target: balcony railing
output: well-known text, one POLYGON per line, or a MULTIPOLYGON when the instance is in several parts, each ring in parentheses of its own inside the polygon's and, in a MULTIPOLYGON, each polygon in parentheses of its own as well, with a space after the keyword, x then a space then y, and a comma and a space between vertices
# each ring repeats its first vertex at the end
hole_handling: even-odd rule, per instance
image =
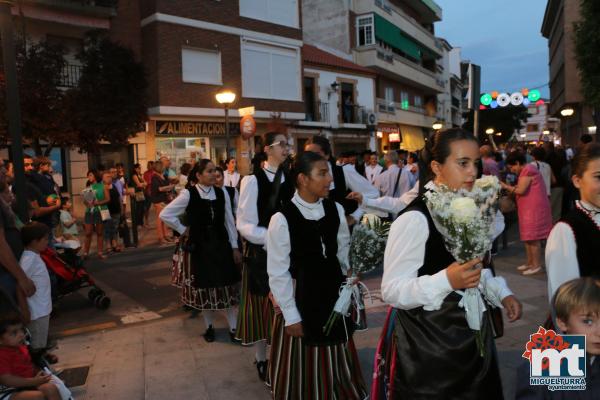
POLYGON ((82 71, 82 66, 70 64, 66 64, 63 69, 59 83, 59 87, 71 88, 76 87, 79 81, 82 71))
POLYGON ((378 98, 377 100, 378 110, 381 112, 390 113, 394 113, 398 110, 409 111, 415 113, 426 115, 426 110, 422 107, 393 102, 389 102, 383 99, 378 98))
POLYGON ((376 47, 377 51, 377 57, 387 62, 392 64, 396 61, 402 62, 436 79, 437 84, 443 87, 443 82, 436 77, 435 73, 418 64, 413 61, 394 52, 381 46, 377 45, 376 47))
POLYGON ((41 3, 59 5, 87 6, 100 7, 104 7, 113 8, 117 6, 119 0, 43 0, 39 1, 36 2, 41 3))
POLYGON ((329 104, 325 102, 318 101, 315 108, 305 110, 305 120, 312 122, 329 122, 329 104))
POLYGON ((366 124, 366 110, 364 106, 354 105, 349 105, 345 104, 341 106, 341 114, 342 118, 341 122, 345 123, 362 124, 366 124))

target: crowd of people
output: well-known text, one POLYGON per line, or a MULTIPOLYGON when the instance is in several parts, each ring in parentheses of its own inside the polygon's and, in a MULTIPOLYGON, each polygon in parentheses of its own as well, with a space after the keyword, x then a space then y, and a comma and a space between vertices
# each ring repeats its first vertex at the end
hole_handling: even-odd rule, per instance
MULTIPOLYGON (((473 134, 456 128, 437 132, 418 154, 403 151, 344 153, 335 160, 328 138, 315 135, 292 161, 285 133, 268 132, 263 139, 263 152, 250 175, 241 177, 232 158, 219 165, 207 159, 181 165, 177 174, 166 157, 148 163, 145 173, 137 163, 129 180, 125 178, 123 166, 88 173, 83 254, 87 256, 94 232, 97 237, 98 256, 104 258, 104 249, 122 250, 115 235, 125 216, 124 200, 128 192, 135 200, 132 218, 147 227, 149 211, 157 212, 156 232, 160 244, 176 244, 173 275, 185 306, 201 312, 205 325, 204 340, 216 341, 215 314, 222 311, 228 323, 228 341, 253 347, 258 378, 267 383, 275 399, 327 398, 334 399, 358 399, 441 398, 448 395, 464 399, 503 398, 491 319, 484 318, 480 341, 467 324, 457 291, 477 287, 503 305, 509 323, 520 319, 523 308, 504 280, 493 272, 492 255, 459 264, 448 251, 422 196, 443 187, 471 190, 476 178, 482 174, 498 176, 503 186, 501 209, 494 223, 495 237, 499 237, 514 214, 528 259, 519 269, 525 276, 539 273, 546 263, 551 324, 564 333, 587 334, 591 376, 600 376, 600 285, 594 249, 600 246, 600 144, 588 143, 574 149, 572 156, 546 142, 543 146, 480 146, 473 134), (353 340, 354 320, 345 317, 328 332, 323 329, 337 300, 340 286, 352 273, 348 259, 351 231, 367 212, 392 222, 385 253, 381 293, 390 308, 377 349, 370 394, 367 387, 353 340)), ((45 347, 52 304, 48 274, 39 255, 46 247, 78 237, 69 201, 53 191, 42 160, 31 163, 39 177, 27 179, 32 221, 19 222, 11 208, 10 169, 2 168, 0 183, 0 286, 14 312, 3 311, 0 320, 0 385, 40 392, 46 398, 58 398, 48 375, 36 371, 22 346, 22 327, 27 325, 32 348, 45 347)), ((519 372, 518 398, 546 398, 543 389, 521 384, 528 369, 519 372)))

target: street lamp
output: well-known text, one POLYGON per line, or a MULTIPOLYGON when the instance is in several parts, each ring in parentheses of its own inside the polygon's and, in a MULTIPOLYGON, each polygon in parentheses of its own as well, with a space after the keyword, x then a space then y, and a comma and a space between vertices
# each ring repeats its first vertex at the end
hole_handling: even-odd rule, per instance
POLYGON ((224 90, 224 91, 217 93, 215 97, 218 102, 224 106, 225 114, 225 122, 226 144, 226 148, 227 158, 231 158, 230 149, 230 142, 229 119, 229 107, 235 100, 236 94, 228 90, 224 90))
POLYGON ((443 127, 443 123, 440 121, 436 121, 432 126, 432 128, 436 131, 441 130, 443 127))
POLYGON ((485 133, 488 135, 492 135, 494 133, 494 129, 493 128, 490 128, 486 129, 485 133))
POLYGON ((560 112, 563 117, 568 117, 573 115, 574 113, 574 109, 570 107, 569 107, 562 109, 560 112))

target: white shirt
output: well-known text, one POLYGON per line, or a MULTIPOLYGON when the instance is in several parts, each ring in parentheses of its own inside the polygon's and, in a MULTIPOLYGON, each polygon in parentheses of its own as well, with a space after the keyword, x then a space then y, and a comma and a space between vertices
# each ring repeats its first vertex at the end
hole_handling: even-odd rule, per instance
MULTIPOLYGON (((418 270, 423 264, 425 253, 425 247, 429 234, 429 228, 425 215, 418 211, 408 211, 398 217, 391 227, 384 256, 384 270, 381 287, 381 291, 383 300, 394 307, 407 310, 421 307, 425 310, 430 311, 440 309, 443 301, 453 290, 447 277, 445 266, 437 274, 418 276, 418 270)), ((489 293, 488 297, 502 299, 512 294, 502 277, 493 277, 490 269, 483 269, 479 287, 483 294, 489 293)), ((504 229, 504 224, 496 224, 496 235, 500 226, 504 229)))
MULTIPOLYGON (((258 191, 258 184, 255 175, 249 175, 242 178, 238 206, 236 217, 236 222, 237 228, 243 238, 256 245, 266 245, 266 240, 267 228, 258 226, 259 220, 257 207, 258 191)), ((266 162, 263 169, 269 181, 273 183, 275 172, 266 162)), ((283 183, 285 180, 284 174, 281 174, 281 182, 283 183)))
MULTIPOLYGON (((358 173, 353 164, 347 164, 342 166, 346 187, 351 191, 362 193, 365 198, 375 198, 379 197, 378 190, 372 185, 369 182, 366 178, 358 173)), ((364 213, 364 210, 359 206, 354 212, 349 215, 353 217, 355 221, 359 221, 364 213)), ((330 173, 333 177, 333 173, 331 163, 328 162, 330 173)), ((335 189, 335 183, 333 180, 330 186, 330 190, 335 189)))
POLYGON ((27 298, 31 321, 50 315, 52 309, 51 286, 50 279, 47 268, 45 264, 38 253, 29 250, 25 250, 20 259, 20 265, 27 277, 33 281, 36 289, 35 294, 27 298))
POLYGON ((229 196, 224 189, 208 187, 198 184, 194 188, 182 190, 179 195, 162 210, 159 217, 166 225, 183 235, 187 227, 182 224, 179 218, 185 211, 190 201, 190 190, 197 190, 202 199, 211 200, 216 200, 216 195, 215 190, 223 190, 225 205, 225 225, 228 235, 229 240, 233 249, 238 249, 238 238, 233 215, 229 196))
MULTIPOLYGON (((276 213, 271 219, 268 230, 267 239, 267 269, 269 276, 269 285, 272 293, 283 314, 286 326, 301 322, 301 317, 296 305, 294 294, 294 283, 289 271, 291 246, 288 223, 283 213, 276 213)), ((343 274, 347 273, 349 247, 350 243, 350 235, 348 227, 345 221, 345 213, 343 207, 336 203, 336 205, 340 220, 337 238, 338 250, 337 255, 343 274)), ((302 199, 296 192, 292 200, 305 219, 312 220, 319 220, 325 216, 325 211, 321 199, 315 203, 309 203, 302 199)))
POLYGON ((384 169, 378 164, 374 165, 376 166, 366 165, 365 168, 365 173, 366 177, 371 184, 375 184, 376 179, 377 179, 384 169))
POLYGON ((363 198, 362 207, 367 211, 373 210, 393 214, 397 214, 400 212, 418 196, 418 192, 419 188, 417 183, 411 190, 398 197, 380 197, 376 199, 367 198, 363 198))
POLYGON ((388 169, 382 173, 376 181, 375 186, 380 192, 382 196, 395 197, 399 197, 415 186, 411 179, 412 174, 401 173, 397 188, 396 187, 396 182, 398 178, 398 174, 401 170, 397 165, 393 164, 388 167, 388 169), (395 187, 397 191, 393 191, 395 187))
MULTIPOLYGON (((581 277, 580 275, 575 237, 571 227, 566 222, 558 222, 554 226, 547 240, 545 253, 545 257, 548 279, 548 294, 550 302, 556 291, 564 282, 581 277)), ((599 209, 586 202, 578 201, 576 206, 580 208, 582 206, 590 210, 600 211, 599 209)), ((600 227, 600 214, 596 214, 593 218, 596 225, 600 227)))
POLYGON ((543 179, 547 191, 547 195, 550 196, 551 192, 551 179, 552 173, 550 165, 548 163, 541 161, 534 161, 530 163, 530 164, 536 167, 540 173, 543 179))
POLYGON ((240 174, 236 171, 232 172, 231 174, 228 170, 224 170, 224 185, 227 186, 233 187, 237 187, 240 180, 240 174))

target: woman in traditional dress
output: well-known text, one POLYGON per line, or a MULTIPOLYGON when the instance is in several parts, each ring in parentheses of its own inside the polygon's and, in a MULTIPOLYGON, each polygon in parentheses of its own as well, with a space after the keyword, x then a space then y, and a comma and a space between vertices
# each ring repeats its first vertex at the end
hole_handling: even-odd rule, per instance
POLYGON ((323 330, 338 298, 340 286, 344 283, 347 273, 350 236, 343 207, 327 197, 332 179, 327 161, 317 153, 305 152, 297 158, 292 172, 297 190, 292 200, 285 205, 282 210, 271 218, 267 237, 269 282, 273 296, 281 312, 277 313, 274 324, 271 354, 270 379, 274 399, 365 399, 368 395, 354 344, 352 339, 353 325, 349 317, 338 321, 328 334, 323 330))
POLYGON ((459 306, 461 296, 454 290, 477 287, 489 298, 500 300, 506 309, 509 322, 520 318, 521 305, 512 294, 502 278, 494 277, 489 269, 475 267, 481 260, 472 260, 460 265, 445 247, 443 236, 436 228, 423 196, 424 190, 438 190, 439 184, 454 189, 472 189, 476 177, 479 154, 478 144, 473 135, 460 129, 437 132, 423 152, 420 170, 420 194, 400 215, 391 226, 385 253, 381 292, 384 301, 393 307, 388 315, 376 353, 372 399, 496 399, 503 399, 502 389, 488 312, 484 313, 481 334, 483 338, 483 358, 480 354, 474 331, 468 326, 464 309, 459 306))
POLYGON ((242 180, 236 222, 238 230, 245 240, 242 293, 238 321, 237 337, 246 345, 254 345, 256 352, 256 365, 260 379, 265 381, 267 374, 267 360, 266 353, 267 343, 270 339, 273 315, 273 307, 269 297, 270 292, 267 271, 267 251, 266 244, 267 228, 272 215, 278 212, 283 202, 289 200, 293 194, 293 187, 286 176, 285 161, 288 155, 287 137, 283 134, 275 132, 268 132, 263 140, 267 160, 261 168, 255 169, 252 175, 247 176, 242 180))
POLYGON ((192 184, 186 189, 160 213, 160 218, 167 225, 181 234, 180 242, 182 246, 183 268, 183 300, 186 305, 201 310, 206 325, 205 340, 212 343, 215 339, 215 333, 213 325, 214 311, 225 310, 229 329, 230 340, 234 342, 237 318, 234 306, 238 304, 239 296, 237 285, 240 280, 240 275, 236 264, 241 264, 241 254, 238 248, 237 235, 229 196, 220 188, 215 187, 215 165, 207 158, 198 162, 190 172, 192 184), (183 225, 180 218, 185 212, 188 226, 183 225))
POLYGON ((590 143, 582 147, 572 161, 573 176, 572 181, 575 187, 579 190, 580 200, 576 201, 576 207, 572 210, 554 226, 548 238, 545 256, 548 275, 548 293, 551 302, 557 289, 564 283, 575 278, 589 276, 600 277, 600 264, 598 260, 598 249, 600 249, 600 144, 590 143))
POLYGON ((236 217, 239 200, 239 194, 238 189, 234 186, 229 186, 225 185, 224 174, 224 170, 220 167, 216 167, 216 177, 215 186, 216 186, 225 190, 229 196, 231 201, 234 218, 236 217))

